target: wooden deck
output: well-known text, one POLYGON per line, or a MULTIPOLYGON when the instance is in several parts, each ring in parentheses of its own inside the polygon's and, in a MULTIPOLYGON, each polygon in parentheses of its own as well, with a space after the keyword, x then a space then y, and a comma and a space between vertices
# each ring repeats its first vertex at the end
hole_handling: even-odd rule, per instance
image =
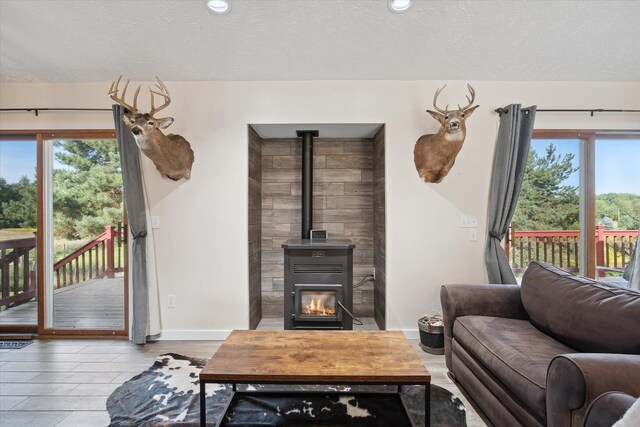
MULTIPOLYGON (((114 278, 95 279, 89 280, 63 288, 55 290, 53 299, 54 317, 53 327, 61 329, 109 329, 120 330, 124 328, 124 278, 121 272, 114 278)), ((32 325, 37 323, 37 302, 32 301, 0 312, 0 325, 32 325)))

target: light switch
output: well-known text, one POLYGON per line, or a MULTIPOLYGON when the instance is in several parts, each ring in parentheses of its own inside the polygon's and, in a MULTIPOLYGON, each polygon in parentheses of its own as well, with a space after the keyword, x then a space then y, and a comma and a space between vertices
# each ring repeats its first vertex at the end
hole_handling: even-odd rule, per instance
POLYGON ((463 228, 476 228, 477 226, 477 219, 475 216, 463 215, 461 216, 461 220, 460 227, 463 228))
POLYGON ((476 240, 477 242, 477 228, 470 228, 469 231, 469 241, 475 242, 476 240))
POLYGON ((158 216, 152 216, 150 217, 151 221, 151 225, 152 229, 159 229, 160 227, 160 217, 158 216))

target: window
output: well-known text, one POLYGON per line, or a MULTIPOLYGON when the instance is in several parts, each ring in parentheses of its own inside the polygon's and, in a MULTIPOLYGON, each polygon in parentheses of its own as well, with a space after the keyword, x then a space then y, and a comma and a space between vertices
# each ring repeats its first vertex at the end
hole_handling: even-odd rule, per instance
POLYGON ((0 245, 0 331, 5 332, 37 332, 41 335, 127 335, 126 236, 126 228, 122 200, 122 182, 117 142, 113 131, 66 131, 0 132, 0 245))
POLYGON ((520 277, 530 261, 538 260, 547 262, 566 270, 602 280, 619 281, 637 238, 640 221, 640 178, 635 165, 640 157, 640 132, 558 131, 540 130, 534 132, 522 189, 512 224, 509 238, 505 240, 505 248, 515 275, 520 277))
POLYGON ((35 135, 21 134, 1 134, 0 139, 0 273, 0 328, 9 327, 25 328, 37 325, 38 296, 37 289, 37 252, 36 237, 39 233, 38 222, 37 184, 38 180, 37 155, 38 146, 35 135))

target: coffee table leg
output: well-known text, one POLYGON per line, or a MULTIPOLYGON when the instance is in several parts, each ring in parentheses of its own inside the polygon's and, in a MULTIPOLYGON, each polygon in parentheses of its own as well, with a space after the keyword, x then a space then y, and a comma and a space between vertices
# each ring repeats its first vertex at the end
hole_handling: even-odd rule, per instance
POLYGON ((426 383, 425 386, 425 426, 430 426, 430 395, 430 383, 426 383))
POLYGON ((206 426, 206 396, 205 392, 206 384, 204 381, 200 380, 200 425, 202 426, 206 426))

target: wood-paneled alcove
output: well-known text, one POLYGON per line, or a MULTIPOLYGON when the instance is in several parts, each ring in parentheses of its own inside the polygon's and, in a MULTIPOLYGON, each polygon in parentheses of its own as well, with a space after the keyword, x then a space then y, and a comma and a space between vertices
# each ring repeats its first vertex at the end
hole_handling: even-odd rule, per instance
MULTIPOLYGON (((348 238, 355 242, 353 279, 355 285, 375 270, 375 281, 366 283, 354 290, 354 315, 361 317, 374 317, 380 329, 385 329, 385 200, 384 125, 379 125, 371 137, 320 137, 314 139, 313 228, 326 229, 331 238, 348 238)), ((250 328, 255 328, 263 317, 283 317, 283 297, 284 256, 281 244, 289 238, 300 238, 301 228, 301 140, 297 138, 263 138, 250 124, 248 131, 249 169, 248 201, 249 217, 249 276, 250 328)))

